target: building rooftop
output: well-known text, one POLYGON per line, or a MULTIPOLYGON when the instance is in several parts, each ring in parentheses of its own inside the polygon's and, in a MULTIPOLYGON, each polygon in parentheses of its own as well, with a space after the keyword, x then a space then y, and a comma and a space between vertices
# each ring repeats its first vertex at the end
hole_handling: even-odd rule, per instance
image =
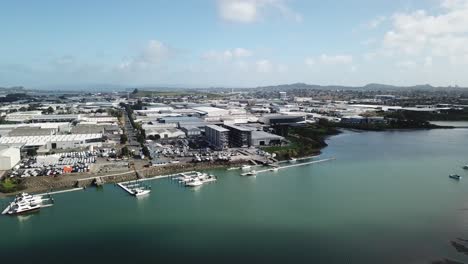
POLYGON ((229 132, 229 130, 223 127, 216 125, 209 125, 205 126, 207 127, 214 130, 221 132, 229 132))

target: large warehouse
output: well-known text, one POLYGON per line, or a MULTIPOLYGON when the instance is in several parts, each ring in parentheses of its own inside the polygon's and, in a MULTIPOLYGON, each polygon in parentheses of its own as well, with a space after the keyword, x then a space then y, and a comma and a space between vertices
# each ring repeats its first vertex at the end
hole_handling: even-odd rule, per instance
POLYGON ((21 149, 12 147, 6 146, 0 146, 0 170, 8 170, 12 168, 17 164, 19 163, 20 159, 20 150, 21 149))
POLYGON ((0 145, 15 146, 22 146, 23 149, 37 148, 42 147, 49 150, 56 149, 63 149, 83 147, 90 146, 90 145, 99 146, 102 144, 102 134, 69 134, 65 135, 57 135, 35 136, 16 136, 0 137, 0 145))

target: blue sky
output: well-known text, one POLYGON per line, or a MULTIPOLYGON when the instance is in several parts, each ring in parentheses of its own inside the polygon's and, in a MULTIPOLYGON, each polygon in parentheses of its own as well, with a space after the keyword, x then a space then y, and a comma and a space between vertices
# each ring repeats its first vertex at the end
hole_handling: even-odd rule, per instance
POLYGON ((22 85, 28 87, 91 84, 150 85, 171 85, 193 87, 221 86, 230 87, 247 87, 298 82, 325 84, 363 85, 374 82, 402 85, 424 84, 468 86, 468 0, 393 0, 352 0, 330 1, 296 0, 209 0, 161 1, 153 0, 127 1, 122 0, 104 1, 61 1, 57 0, 27 1, 0 1, 0 86, 22 85))

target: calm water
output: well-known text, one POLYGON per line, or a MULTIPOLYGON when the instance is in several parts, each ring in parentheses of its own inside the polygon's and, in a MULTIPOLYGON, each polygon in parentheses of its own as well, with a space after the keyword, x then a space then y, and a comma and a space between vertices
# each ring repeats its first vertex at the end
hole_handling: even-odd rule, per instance
POLYGON ((55 195, 56 205, 33 215, 22 217, 0 217, 0 250, 2 261, 49 263, 146 263, 187 262, 223 263, 227 262, 260 263, 403 263, 429 263, 434 260, 448 258, 468 263, 468 258, 451 247, 450 241, 459 237, 468 239, 468 174, 460 168, 468 161, 468 129, 423 131, 344 133, 332 138, 321 157, 337 157, 334 161, 260 174, 256 177, 238 177, 238 171, 213 170, 219 178, 218 182, 193 190, 185 188, 168 179, 152 181, 153 191, 149 197, 137 200, 110 184, 99 190, 90 188, 85 191, 55 195), (449 173, 458 173, 467 177, 459 182, 447 178, 449 173))

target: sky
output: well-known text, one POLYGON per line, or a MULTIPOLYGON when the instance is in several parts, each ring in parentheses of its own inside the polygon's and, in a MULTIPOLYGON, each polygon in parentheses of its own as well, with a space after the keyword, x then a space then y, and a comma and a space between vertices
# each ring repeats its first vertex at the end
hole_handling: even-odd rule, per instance
POLYGON ((64 85, 108 84, 127 86, 228 87, 251 87, 300 82, 325 85, 333 84, 358 86, 373 83, 401 85, 430 84, 436 86, 458 85, 468 87, 468 0, 276 0, 78 0, 69 1, 57 0, 0 0, 0 86, 53 87, 64 85))

